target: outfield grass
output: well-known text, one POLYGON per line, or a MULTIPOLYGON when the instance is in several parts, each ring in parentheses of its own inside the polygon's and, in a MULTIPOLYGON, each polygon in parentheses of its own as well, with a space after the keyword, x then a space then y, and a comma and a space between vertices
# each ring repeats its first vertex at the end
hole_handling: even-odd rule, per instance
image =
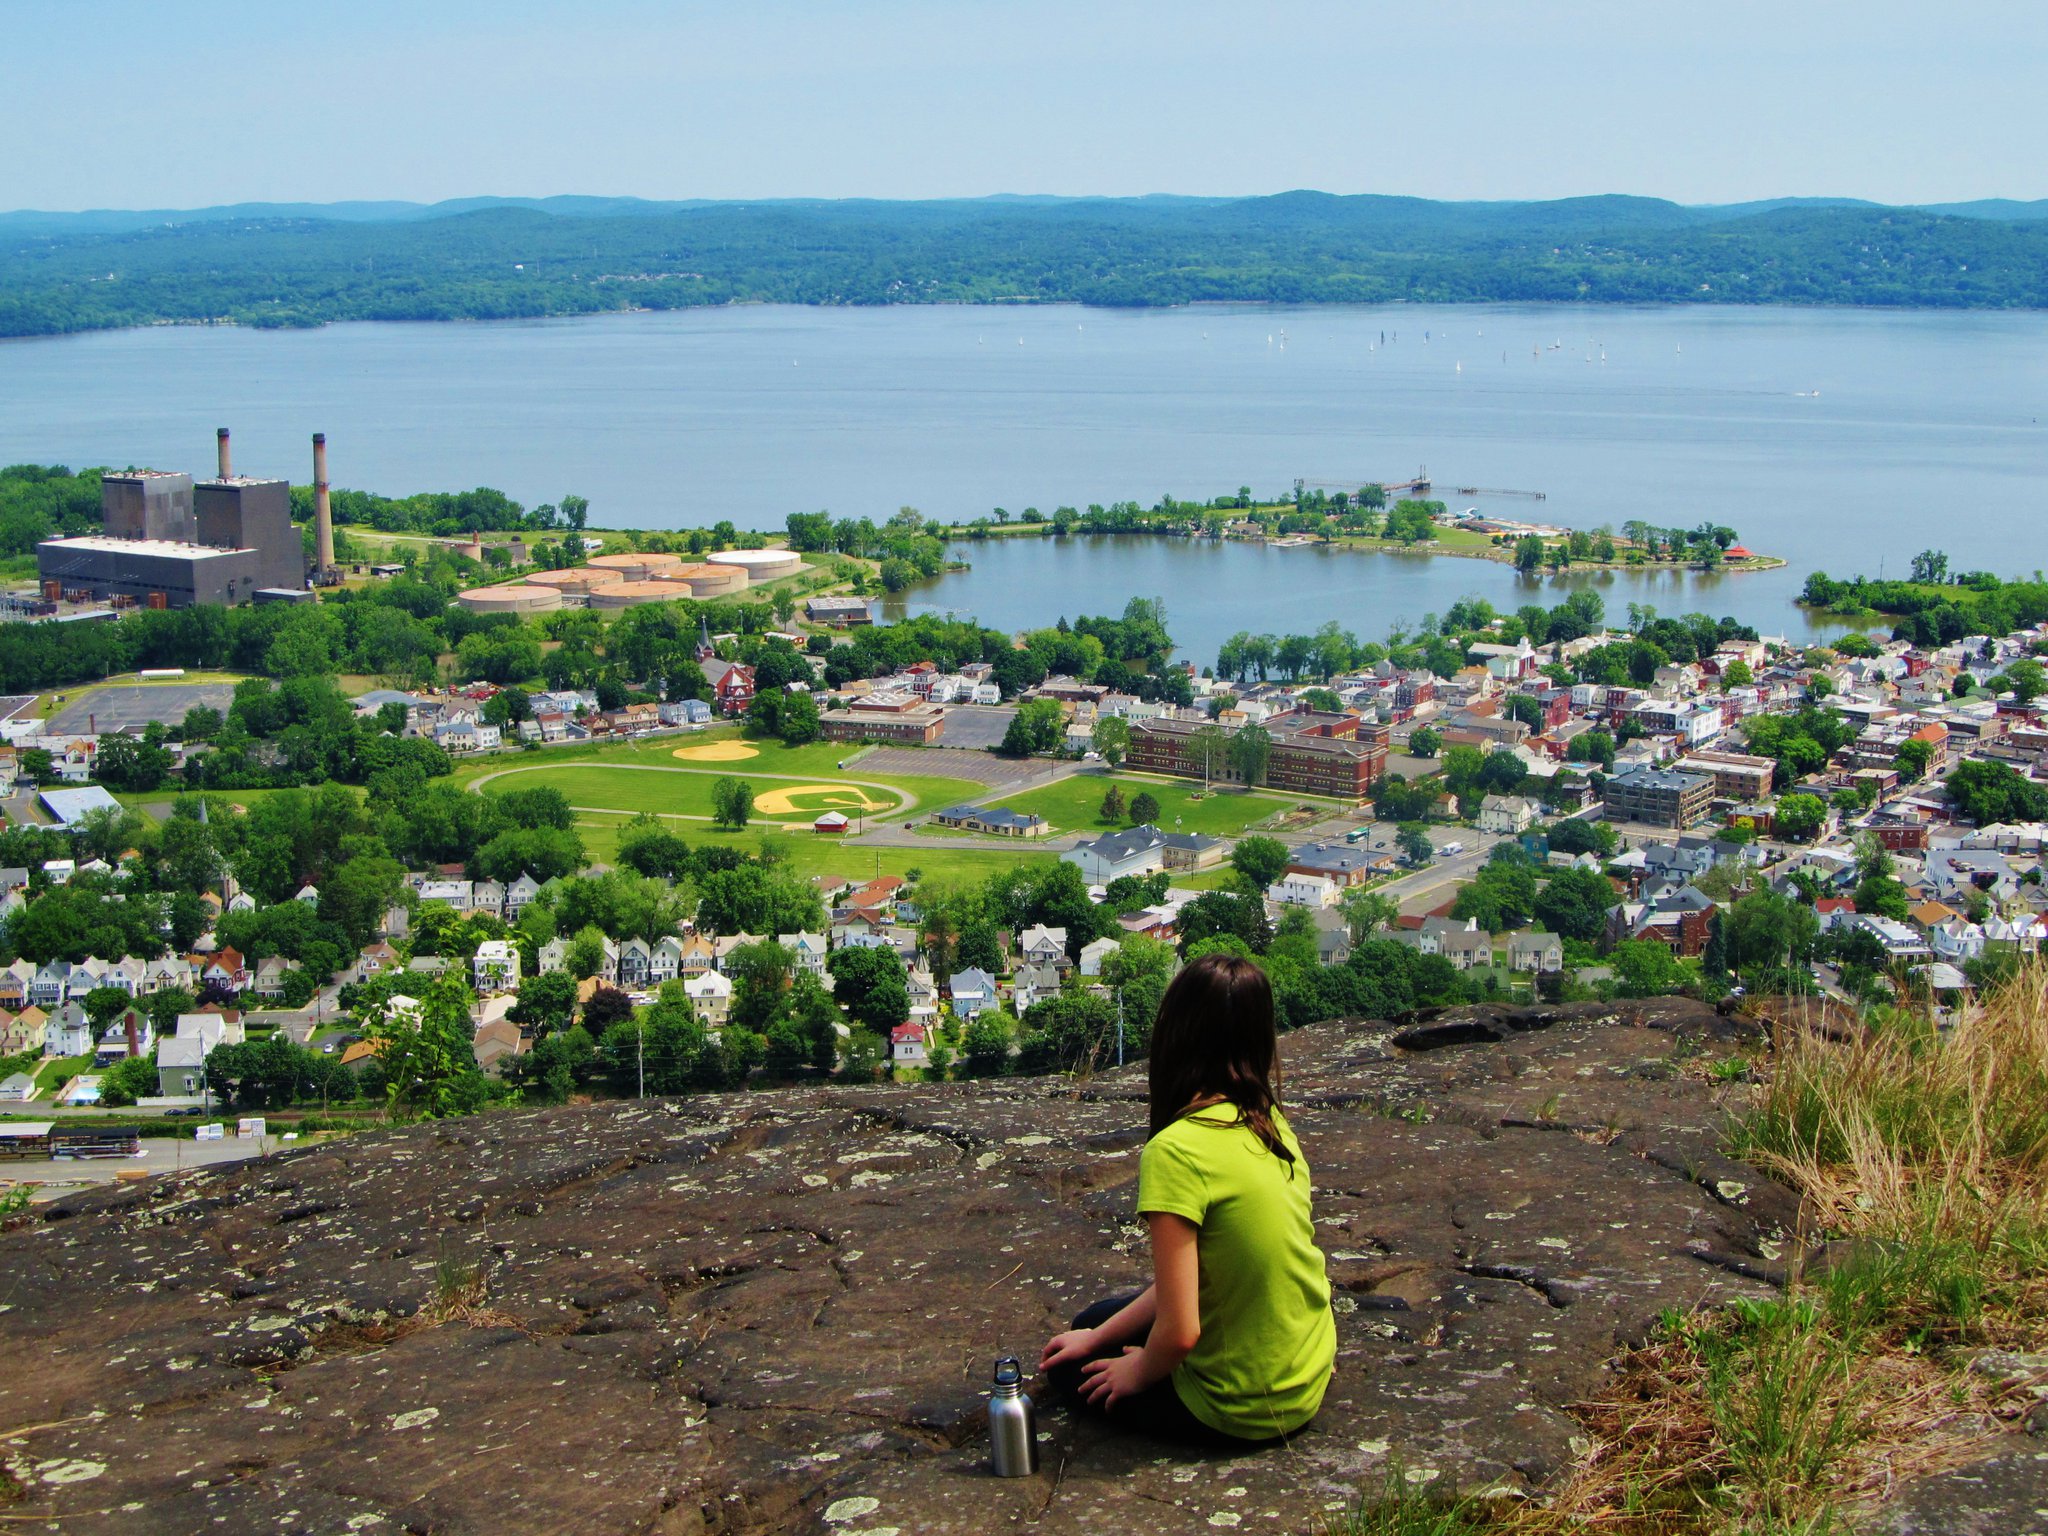
POLYGON ((1011 811, 1039 814, 1058 831, 1105 831, 1129 822, 1113 823, 1099 819, 1100 805, 1111 783, 1120 787, 1127 803, 1141 793, 1150 793, 1160 806, 1160 829, 1232 837, 1297 802, 1267 793, 1237 789, 1214 789, 1204 798, 1198 785, 1129 775, 1076 774, 1052 783, 991 802, 1011 811))
MULTIPOLYGON (((703 768, 738 774, 804 775, 826 779, 838 772, 837 764, 861 750, 850 744, 817 743, 791 748, 777 742, 748 740, 732 727, 701 732, 662 735, 630 741, 600 741, 548 747, 536 753, 489 755, 457 763, 454 782, 465 785, 480 777, 514 767, 586 762, 635 763, 651 766, 703 768), (720 752, 744 752, 748 755, 708 760, 701 756, 676 757, 678 751, 695 754, 704 748, 720 752)), ((857 763, 845 770, 855 776, 893 783, 889 775, 861 775, 857 763)))
POLYGON ((480 785, 491 792, 543 785, 559 788, 578 809, 644 813, 709 820, 713 814, 713 788, 721 777, 739 778, 754 788, 757 819, 805 826, 829 809, 873 820, 899 814, 913 802, 927 807, 948 805, 974 792, 977 787, 957 780, 886 775, 864 780, 829 770, 795 782, 749 774, 750 763, 712 764, 636 763, 514 764, 480 785))

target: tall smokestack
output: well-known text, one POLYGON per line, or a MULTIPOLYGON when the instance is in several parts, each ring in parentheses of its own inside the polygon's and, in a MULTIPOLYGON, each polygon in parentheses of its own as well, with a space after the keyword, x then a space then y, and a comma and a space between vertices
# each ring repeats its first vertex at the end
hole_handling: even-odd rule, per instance
POLYGON ((232 478, 230 443, 230 430, 224 426, 217 429, 217 447, 218 477, 224 481, 232 478))
POLYGON ((315 570, 323 575, 334 568, 335 562, 326 450, 325 433, 314 433, 313 437, 316 544, 315 570))

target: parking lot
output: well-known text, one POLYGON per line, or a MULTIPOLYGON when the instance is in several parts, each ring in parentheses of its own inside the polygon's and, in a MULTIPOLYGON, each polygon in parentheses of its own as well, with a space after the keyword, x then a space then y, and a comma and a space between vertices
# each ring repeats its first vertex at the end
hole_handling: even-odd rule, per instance
POLYGON ((74 698, 46 723, 48 734, 81 734, 136 730, 153 721, 168 725, 180 723, 191 708, 204 706, 225 712, 234 695, 232 683, 176 684, 123 684, 115 683, 74 698))
POLYGON ((1000 744, 1016 711, 1013 706, 956 705, 946 711, 940 740, 947 746, 973 750, 986 749, 1000 744))

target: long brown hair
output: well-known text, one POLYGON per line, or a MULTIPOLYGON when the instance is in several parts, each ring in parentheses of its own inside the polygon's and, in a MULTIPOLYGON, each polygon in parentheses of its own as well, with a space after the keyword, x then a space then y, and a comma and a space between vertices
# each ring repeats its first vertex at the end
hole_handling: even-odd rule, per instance
POLYGON ((1272 991, 1264 972, 1248 960, 1218 953, 1193 961, 1174 978, 1163 996, 1154 1024, 1149 1062, 1149 1133, 1155 1136, 1188 1113, 1198 1100, 1218 1101, 1235 1106, 1242 1121, 1269 1150, 1291 1166, 1295 1160, 1274 1127, 1278 1065, 1272 991))

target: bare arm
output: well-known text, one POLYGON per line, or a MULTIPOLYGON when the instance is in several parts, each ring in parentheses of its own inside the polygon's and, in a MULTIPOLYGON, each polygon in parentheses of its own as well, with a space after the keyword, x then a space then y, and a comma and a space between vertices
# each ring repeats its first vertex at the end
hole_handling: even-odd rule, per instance
POLYGON ((1155 1313, 1156 1287, 1149 1287, 1103 1323, 1092 1329, 1073 1329, 1057 1335, 1046 1344, 1042 1352, 1040 1367, 1046 1369, 1072 1361, 1081 1361, 1117 1348, 1141 1337, 1152 1324, 1155 1313))
POLYGON ((1112 1329, 1149 1299, 1152 1307, 1151 1332, 1142 1348, 1128 1349, 1120 1356, 1095 1360, 1084 1367, 1083 1397, 1107 1408, 1166 1379, 1193 1350, 1200 1338, 1198 1240, 1199 1228, 1184 1217, 1161 1212, 1148 1213, 1154 1257, 1155 1286, 1105 1326, 1112 1329))

